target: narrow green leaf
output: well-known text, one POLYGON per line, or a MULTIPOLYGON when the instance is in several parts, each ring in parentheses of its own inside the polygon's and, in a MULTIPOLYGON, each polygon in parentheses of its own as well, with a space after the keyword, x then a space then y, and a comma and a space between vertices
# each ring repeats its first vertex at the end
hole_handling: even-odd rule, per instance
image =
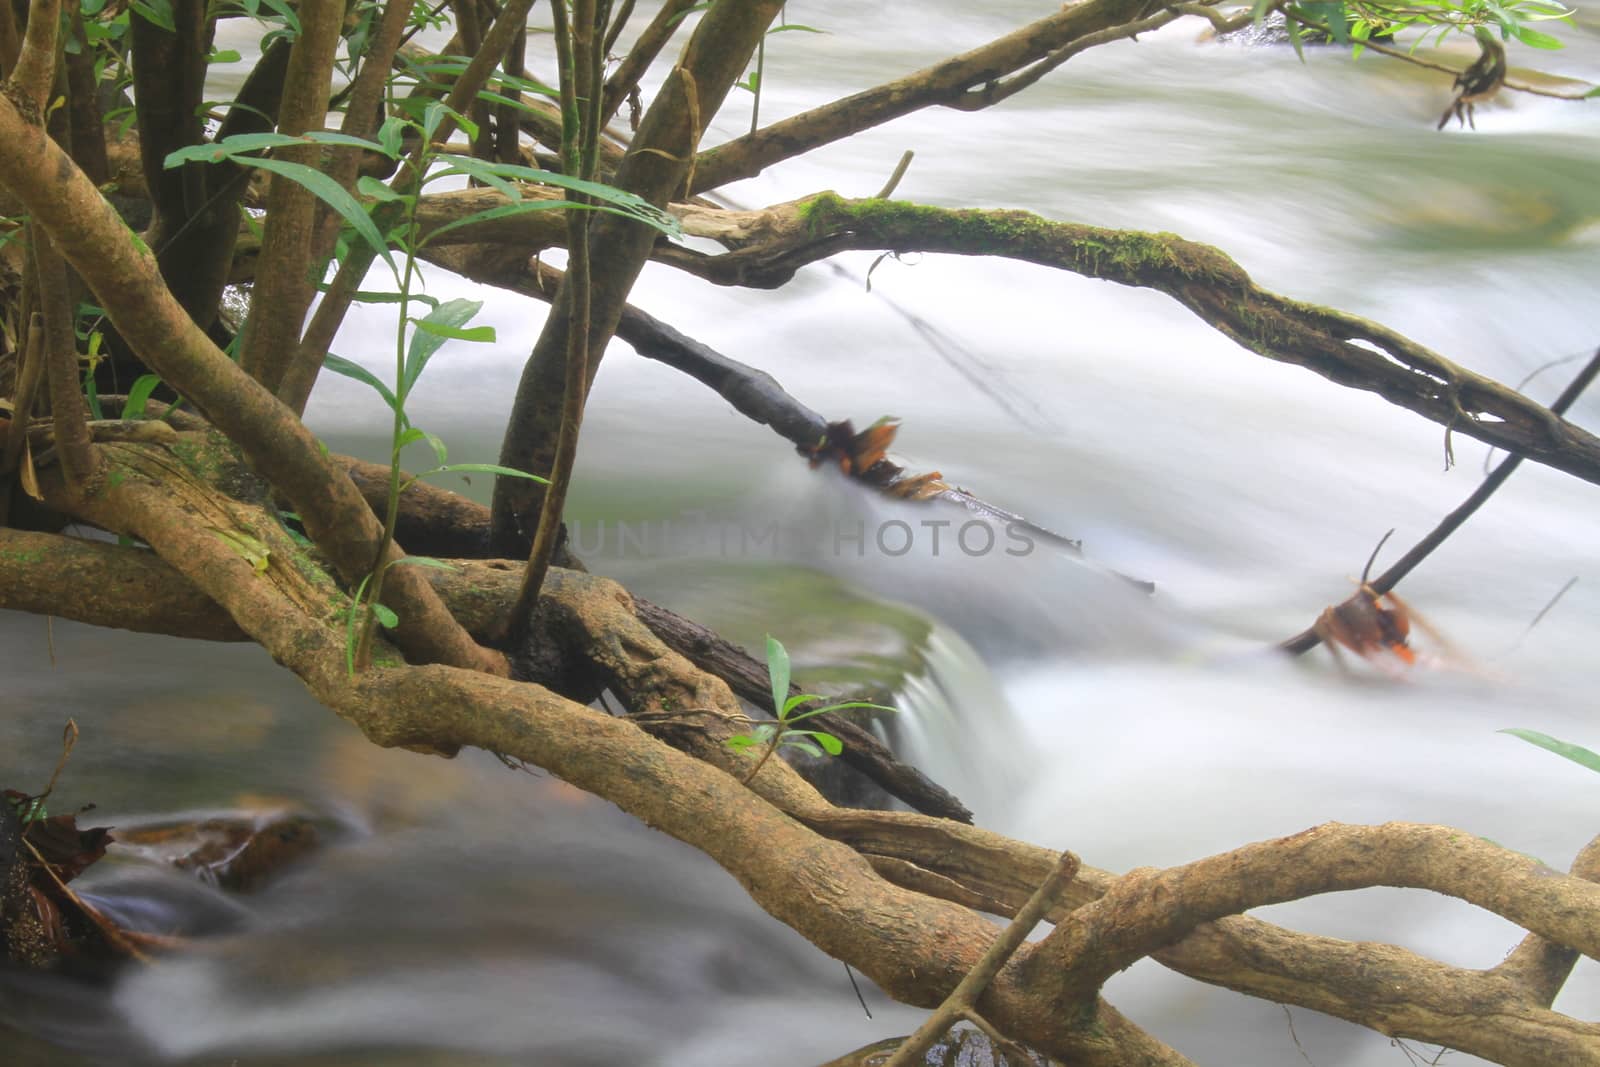
POLYGON ((208 62, 212 64, 222 64, 239 62, 242 58, 239 51, 231 49, 215 51, 208 57, 208 62))
POLYGON ((1252 16, 1254 24, 1259 27, 1262 23, 1266 15, 1274 6, 1275 0, 1255 0, 1252 9, 1252 16))
POLYGON ((445 561, 433 557, 409 555, 392 561, 389 566, 408 565, 425 567, 450 571, 458 570, 455 566, 445 561))
POLYGON ((386 147, 379 142, 346 134, 337 131, 313 130, 301 135, 305 142, 357 148, 387 155, 386 147))
POLYGON ((365 368, 358 364, 328 352, 324 360, 324 368, 342 376, 364 383, 377 391, 391 410, 399 410, 399 403, 389 387, 365 368))
POLYGON ((298 36, 301 31, 301 25, 297 13, 283 0, 260 0, 281 18, 292 36, 298 36))
POLYGON ((97 386, 93 375, 91 371, 85 375, 85 394, 91 417, 98 422, 105 418, 99 398, 97 386))
POLYGON ((786 734, 780 742, 780 746, 798 748, 810 755, 820 758, 824 753, 814 744, 799 734, 786 734))
POLYGON ((485 473, 531 480, 543 484, 549 484, 547 478, 500 465, 484 463, 464 463, 443 466, 419 476, 425 477, 438 473, 485 473))
POLYGON ((147 402, 151 394, 162 382, 161 378, 154 374, 146 374, 137 378, 129 390, 122 412, 122 418, 132 420, 144 418, 147 402))
POLYGON ((1558 50, 1564 47, 1563 42, 1554 36, 1518 24, 1512 30, 1513 35, 1522 43, 1531 47, 1547 50, 1558 50))
POLYGON ((309 166, 280 160, 251 157, 246 164, 280 175, 301 185, 345 219, 388 265, 398 278, 399 270, 384 239, 359 202, 331 177, 309 166))
POLYGON ((415 320, 418 329, 413 332, 405 359, 403 377, 396 394, 403 401, 433 356, 446 340, 454 336, 450 331, 458 329, 475 316, 482 306, 482 301, 473 301, 457 298, 440 304, 429 312, 423 319, 415 320))
POLYGON ((474 157, 458 156, 448 159, 446 167, 429 175, 429 180, 459 175, 466 175, 495 189, 511 200, 516 201, 521 199, 521 191, 504 176, 500 172, 504 164, 481 160, 474 157))
POLYGON ((1508 728, 1497 732, 1514 736, 1581 765, 1600 774, 1600 755, 1584 747, 1557 739, 1537 731, 1518 728, 1508 728))
POLYGON ((835 736, 824 731, 815 731, 810 734, 831 756, 837 756, 841 754, 844 748, 842 741, 835 736))
POLYGON ((360 176, 357 182, 357 191, 361 194, 383 202, 403 202, 410 199, 392 190, 385 182, 371 176, 360 176))
POLYGON ((513 202, 484 210, 441 226, 427 234, 422 243, 425 245, 444 234, 464 227, 529 213, 575 207, 587 207, 592 210, 600 210, 589 205, 577 205, 567 200, 528 200, 518 199, 513 202))
POLYGON ((784 707, 785 700, 790 686, 791 668, 790 658, 784 646, 774 637, 769 634, 766 638, 766 653, 773 698, 773 709, 781 711, 784 707))
POLYGON ((371 609, 379 624, 386 628, 392 629, 399 625, 399 618, 392 610, 380 603, 372 603, 371 609))
POLYGON ((153 24, 171 33, 176 33, 173 11, 170 0, 133 0, 131 6, 133 11, 153 24))
POLYGON ((487 326, 460 328, 454 328, 424 319, 410 319, 422 331, 447 340, 451 339, 475 342, 493 342, 496 338, 495 327, 487 326))
POLYGON ((784 701, 780 718, 786 716, 796 707, 809 701, 826 699, 820 694, 801 693, 789 697, 784 701))
POLYGON ((1326 27, 1336 42, 1346 45, 1350 40, 1343 0, 1308 0, 1299 7, 1310 20, 1326 27))
POLYGON ((1303 65, 1306 61, 1304 51, 1304 28, 1297 18, 1290 16, 1285 18, 1285 27, 1296 55, 1303 65))
POLYGON ((398 159, 401 153, 403 137, 407 124, 404 120, 397 117, 391 117, 386 119, 377 132, 377 139, 385 155, 392 159, 398 159))
POLYGON ((827 34, 828 31, 801 24, 789 23, 772 28, 767 31, 769 35, 784 32, 801 32, 815 34, 827 34))
POLYGON ((789 723, 796 723, 818 715, 841 711, 860 709, 868 709, 892 713, 897 712, 894 708, 866 702, 845 702, 808 710, 800 714, 790 716, 785 720, 789 723))
POLYGON ((435 454, 436 461, 442 466, 447 464, 448 451, 445 443, 441 438, 434 434, 428 433, 426 437, 435 454))
POLYGON ((500 179, 530 182, 564 189, 584 195, 600 202, 600 206, 609 205, 626 215, 673 236, 681 234, 681 226, 675 217, 636 195, 601 183, 583 180, 563 174, 520 165, 499 163, 493 164, 467 157, 455 157, 450 162, 451 167, 485 180, 482 176, 491 172, 500 179))
POLYGON ((452 118, 459 126, 460 116, 441 101, 435 101, 430 103, 424 113, 422 124, 422 130, 425 141, 433 142, 436 138, 436 134, 447 117, 452 118))

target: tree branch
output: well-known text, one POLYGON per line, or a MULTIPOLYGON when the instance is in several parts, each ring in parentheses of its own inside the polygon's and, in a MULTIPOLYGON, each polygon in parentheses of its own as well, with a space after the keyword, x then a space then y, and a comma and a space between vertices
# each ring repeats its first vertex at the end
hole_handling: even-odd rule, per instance
POLYGON ((701 192, 759 174, 765 167, 929 106, 944 105, 961 106, 972 91, 981 99, 982 87, 1024 67, 1042 60, 1078 39, 1137 19, 1152 6, 1149 0, 1086 0, 1064 6, 1060 11, 980 47, 901 78, 776 123, 703 152, 696 161, 691 193, 701 192))
MULTIPOLYGON (((376 518, 353 486, 296 417, 221 352, 172 297, 147 246, 135 236, 87 178, 38 125, 29 122, 8 97, 0 96, 0 141, 8 146, 0 156, 0 182, 22 201, 95 294, 119 331, 142 359, 203 412, 278 486, 307 524, 308 531, 352 585, 373 568, 381 534, 376 518)), ((397 566, 391 588, 401 625, 394 637, 410 656, 480 669, 505 671, 504 659, 476 645, 451 618, 415 568, 397 566)))
MULTIPOLYGON (((316 267, 314 242, 318 205, 311 190, 281 174, 270 175, 266 221, 249 315, 241 332, 239 364, 271 392, 276 393, 291 362, 296 358, 301 328, 319 279, 312 276, 316 267)), ((293 136, 324 125, 328 109, 333 62, 346 7, 341 0, 303 0, 300 8, 301 32, 291 47, 278 123, 278 132, 293 136)), ((320 169, 321 145, 307 144, 277 150, 283 160, 320 169)))
POLYGON ((1022 969, 1034 974, 1064 975, 1066 988, 1085 995, 1133 962, 1182 939, 1201 924, 1263 906, 1316 894, 1382 885, 1426 889, 1456 897, 1500 915, 1541 936, 1600 959, 1600 930, 1586 917, 1600 908, 1600 885, 1561 875, 1536 861, 1452 829, 1391 822, 1375 828, 1329 824, 1285 838, 1255 844, 1173 869, 1133 871, 1110 888, 1102 898, 1073 912, 1030 951, 1022 969))
POLYGON ((774 287, 789 279, 801 266, 846 250, 870 249, 1002 256, 1167 294, 1236 343, 1269 359, 1303 366, 1339 384, 1366 390, 1451 429, 1591 482, 1600 483, 1600 439, 1499 383, 1467 370, 1382 325, 1343 312, 1290 299, 1257 286, 1235 262, 1219 250, 1178 237, 1052 221, 1027 212, 943 209, 893 201, 849 201, 827 192, 758 212, 688 212, 685 231, 715 238, 733 250, 710 257, 677 248, 661 251, 659 258, 720 284, 774 287))
MULTIPOLYGON (((1522 455, 1512 454, 1503 459, 1463 503, 1453 510, 1427 535, 1377 578, 1363 584, 1376 595, 1382 595, 1392 590, 1472 515, 1503 484, 1522 462, 1522 455)), ((1600 349, 1549 408, 1551 414, 1562 416, 1600 372, 1600 349)), ((1322 637, 1313 626, 1282 642, 1279 647, 1292 655, 1299 655, 1312 649, 1322 642, 1322 637)))

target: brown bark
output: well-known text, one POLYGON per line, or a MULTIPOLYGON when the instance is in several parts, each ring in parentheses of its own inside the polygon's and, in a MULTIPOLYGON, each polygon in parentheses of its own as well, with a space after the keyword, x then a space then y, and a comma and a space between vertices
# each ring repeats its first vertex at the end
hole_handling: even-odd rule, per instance
MULTIPOLYGON (((266 220, 250 314, 241 333, 239 364, 270 392, 276 393, 297 351, 302 325, 319 280, 312 274, 319 264, 315 255, 317 199, 310 190, 279 173, 270 176, 266 220)), ((328 109, 333 61, 344 17, 344 0, 305 0, 300 6, 301 31, 290 50, 278 125, 280 134, 298 135, 323 126, 328 109)), ((284 161, 321 169, 321 146, 307 145, 279 149, 275 155, 284 161)))
MULTIPOLYGON (((286 496, 347 581, 356 582, 374 567, 381 533, 369 507, 298 419, 237 367, 197 327, 167 289, 148 247, 134 236, 85 175, 7 95, 0 98, 0 137, 10 148, 0 155, 0 182, 25 203, 107 310, 109 318, 138 355, 234 440, 286 496)), ((411 656, 486 669, 504 669, 501 658, 477 646, 450 617, 424 580, 400 566, 396 570, 391 603, 402 619, 396 638, 411 656)))
POLYGON ((696 161, 691 192, 701 192, 759 174, 767 166, 932 105, 956 105, 1012 72, 1042 60, 1076 40, 1135 19, 1152 7, 1148 0, 1089 0, 1062 6, 1062 10, 985 45, 909 75, 768 126, 702 153, 696 161))
POLYGON ((849 249, 997 255, 1167 294, 1224 335, 1261 356, 1304 367, 1339 384, 1369 391, 1448 428, 1591 482, 1600 483, 1600 439, 1507 387, 1462 367, 1382 325, 1344 312, 1290 299, 1257 286, 1235 262, 1219 250, 1178 237, 1047 220, 1027 212, 943 209, 895 201, 847 200, 827 192, 759 212, 701 213, 686 224, 686 232, 713 237, 731 249, 723 255, 707 256, 675 248, 660 257, 718 284, 774 287, 787 281, 801 266, 849 249))
MULTIPOLYGON (((285 394, 294 397, 309 391, 322 366, 322 362, 371 265, 378 256, 363 243, 349 251, 300 338, 299 349, 294 362, 296 377, 285 394)), ((509 0, 485 38, 484 45, 453 85, 445 101, 451 111, 462 114, 481 89, 513 36, 523 28, 532 0, 509 0)), ((403 195, 417 194, 422 186, 418 165, 422 148, 419 143, 403 160, 389 188, 403 195)), ((447 114, 439 124, 434 137, 443 143, 455 132, 455 121, 447 114)), ((381 232, 400 217, 386 206, 373 214, 381 232)))
MULTIPOLYGON (((1299 934, 1239 916, 1195 925, 1204 914, 1169 904, 1175 899, 1221 910, 1292 893, 1387 883, 1435 887, 1519 916, 1556 944, 1573 939, 1594 953, 1594 896, 1600 892, 1470 836, 1440 828, 1330 827, 1244 849, 1171 872, 1135 872, 1127 881, 1085 866, 1052 916, 1071 923, 1115 922, 1105 930, 1113 944, 1130 936, 1179 939, 1156 956, 1184 973, 1259 996, 1327 1011, 1398 1036, 1443 1043, 1510 1064, 1587 1063, 1600 1043, 1598 1029, 1538 1005, 1547 984, 1534 988, 1515 974, 1449 968, 1388 945, 1358 944, 1299 934), (1082 907, 1109 893, 1115 897, 1092 911, 1082 907), (1145 913, 1152 926, 1119 920, 1145 913)), ((851 846, 881 874, 922 894, 966 894, 966 904, 999 913, 1013 913, 1059 856, 974 827, 908 814, 837 811, 783 775, 762 788, 817 831, 851 846)), ((627 594, 603 580, 575 576, 552 587, 552 597, 573 628, 573 644, 596 653, 607 683, 639 704, 671 705, 732 713, 727 691, 631 625, 627 594)), ((446 747, 464 719, 483 737, 496 728, 518 737, 533 724, 493 726, 513 706, 518 723, 555 697, 499 702, 459 673, 427 673, 427 698, 408 690, 397 678, 417 672, 397 668, 381 703, 401 720, 372 711, 363 719, 382 741, 446 747), (452 704, 445 727, 429 721, 431 701, 476 693, 467 706, 452 704)), ((165 525, 166 534, 190 537, 177 553, 190 567, 222 566, 193 553, 227 552, 214 511, 207 507, 165 525)), ((28 556, 42 535, 0 533, 0 590, 16 589, 19 574, 35 574, 44 561, 28 556)), ((261 577, 244 561, 228 593, 254 602, 253 618, 266 625, 272 615, 255 602, 278 586, 277 562, 261 577)), ((723 830, 733 833, 745 804, 714 796, 723 830)), ((698 809, 700 794, 681 782, 656 797, 698 809)), ((79 542, 73 552, 117 559, 139 551, 79 542)), ((603 770, 579 759, 586 732, 559 747, 593 775, 603 770)), ((727 760, 712 736, 692 746, 711 760, 727 760)), ((484 571, 458 580, 480 598, 489 582, 484 571)), ((769 876, 781 882, 804 857, 785 856, 769 876)), ((585 729, 619 722, 577 709, 585 729)), ((465 601, 459 609, 492 617, 497 605, 465 601)), ((1094 970, 1107 965, 1097 950, 1077 958, 1094 970)), ((171 587, 151 574, 130 591, 171 587)), ((272 541, 272 550, 291 561, 294 545, 272 541)), ((531 759, 531 748, 519 744, 500 751, 531 759)), ((1005 1031, 1019 1036, 1031 1028, 1007 1019, 1005 1031)), ((91 569, 77 569, 78 581, 100 582, 91 569)), ((1049 952, 1071 954, 1063 936, 1049 952)), ((558 737, 566 730, 560 719, 548 727, 558 737)), ((622 743, 607 725, 601 734, 622 743)), ((143 530, 162 537, 154 522, 143 530)))
MULTIPOLYGON (((676 67, 646 115, 634 143, 614 177, 612 184, 663 207, 685 182, 702 132, 720 107, 768 25, 782 6, 781 0, 752 0, 745 4, 717 4, 708 11, 690 39, 676 67)), ((551 470, 560 426, 561 397, 570 322, 559 294, 520 379, 512 416, 501 451, 500 464, 522 471, 551 470)), ((606 251, 591 277, 592 305, 586 369, 591 384, 633 285, 659 235, 647 226, 603 215, 590 230, 593 245, 606 251)), ((544 494, 526 480, 501 478, 496 481, 491 537, 497 554, 520 557, 529 545, 544 494)))

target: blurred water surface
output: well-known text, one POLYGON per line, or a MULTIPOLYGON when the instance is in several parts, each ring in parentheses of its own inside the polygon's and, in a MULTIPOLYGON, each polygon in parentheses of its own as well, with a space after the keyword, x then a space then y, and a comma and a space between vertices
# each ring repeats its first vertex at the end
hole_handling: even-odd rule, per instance
MULTIPOLYGON (((699 340, 760 366, 829 418, 903 417, 899 453, 1085 544, 1090 562, 933 548, 919 513, 870 499, 797 461, 790 447, 692 382, 614 345, 588 413, 572 516, 599 540, 590 565, 751 644, 777 633, 805 666, 901 674, 902 732, 920 760, 977 808, 983 823, 1115 868, 1179 862, 1329 820, 1447 822, 1563 868, 1596 830, 1600 779, 1494 731, 1517 725, 1600 746, 1592 710, 1600 607, 1593 487, 1527 466, 1403 588, 1455 652, 1418 639, 1429 663, 1401 675, 1340 676, 1320 654, 1293 665, 1262 652, 1340 598, 1385 529, 1398 553, 1473 489, 1484 450, 1459 436, 1447 471, 1442 430, 1377 399, 1241 351, 1162 296, 991 259, 909 256, 877 265, 863 253, 809 268, 785 292, 715 292, 660 267, 647 270, 636 302, 699 340), (696 536, 644 547, 639 530, 670 521, 696 536), (1523 631, 1571 576, 1581 580, 1534 632, 1523 631), (897 521, 917 535, 905 553, 875 535, 897 521), (1108 570, 1155 580, 1151 598, 1108 570), (769 540, 772 523, 817 535, 769 540)), ((341 816, 349 841, 259 897, 215 952, 156 966, 93 1004, 112 1020, 87 1025, 72 995, 1 988, 27 1062, 137 1056, 191 1063, 812 1063, 915 1024, 869 991, 877 1019, 863 1019, 841 969, 760 913, 713 867, 606 808, 478 757, 449 763, 366 747, 260 653, 58 626, 52 668, 40 619, 3 616, 5 776, 47 773, 62 716, 86 728, 69 779, 107 814, 227 805, 244 793, 289 798, 341 816)), ((792 162, 728 191, 749 206, 820 190, 871 196, 907 147, 918 154, 897 195, 934 204, 1022 207, 1056 219, 1175 232, 1223 247, 1268 288, 1377 319, 1472 369, 1509 383, 1600 343, 1600 132, 1590 108, 1520 94, 1478 110, 1478 131, 1433 131, 1449 79, 1375 57, 1209 44, 1187 23, 1080 55, 1030 93, 981 114, 927 111, 792 162)), ((807 2, 788 16, 828 32, 772 37, 761 109, 767 122, 965 49, 1055 8, 1051 3, 807 2)), ((450 347, 430 366, 413 418, 450 442, 454 459, 489 459, 544 308, 483 291, 498 344, 450 347)), ((1271 1066, 1301 1059, 1282 1011, 1139 965, 1110 985, 1111 1001, 1201 1062, 1271 1066)), ((1465 966, 1494 964, 1516 940, 1510 925, 1439 897, 1378 890, 1263 910, 1263 916, 1324 934, 1396 942, 1465 966)), ((355 384, 325 381, 308 416, 334 446, 378 454, 386 409, 355 384)), ((1384 1067, 1406 1059, 1386 1038, 1295 1011, 1297 1040, 1318 1067, 1384 1067)), ((1600 33, 1587 10, 1563 52, 1513 57, 1571 77, 1600 77, 1600 33)), ((358 310, 336 349, 382 370, 386 308, 358 310)), ((1600 980, 1585 960, 1557 1007, 1593 1018, 1600 980)), ((1577 364, 1536 377, 1529 393, 1548 401, 1577 364)), ((718 118, 717 136, 738 134, 747 96, 718 118)), ((1600 399, 1588 398, 1571 415, 1593 427, 1600 399)), ((437 277, 436 296, 479 290, 437 277)))

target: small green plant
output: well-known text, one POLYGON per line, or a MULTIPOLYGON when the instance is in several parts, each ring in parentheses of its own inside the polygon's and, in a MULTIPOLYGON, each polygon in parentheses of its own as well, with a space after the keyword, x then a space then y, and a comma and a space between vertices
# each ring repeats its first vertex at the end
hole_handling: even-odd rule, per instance
POLYGON ((759 120, 761 96, 765 66, 766 37, 782 32, 800 32, 816 34, 822 34, 826 31, 810 26, 786 22, 787 6, 780 10, 779 25, 769 28, 759 42, 757 48, 756 63, 743 80, 737 83, 736 87, 750 92, 753 97, 750 132, 755 133, 759 126, 759 120))
POLYGON ((779 748, 791 746, 816 757, 840 755, 844 744, 835 736, 825 731, 794 728, 795 724, 825 713, 858 709, 894 712, 894 708, 863 701, 850 701, 803 709, 803 705, 826 698, 818 694, 804 693, 789 695, 791 664, 786 648, 769 634, 766 639, 767 660, 773 699, 774 721, 757 723, 752 731, 728 738, 726 743, 732 750, 760 758, 743 781, 749 783, 779 748))
POLYGON ((1498 731, 1521 739, 1565 758, 1600 774, 1600 755, 1589 749, 1579 745, 1557 739, 1541 732, 1519 728, 1509 728, 1498 731))
MULTIPOLYGON (((528 167, 448 154, 442 142, 451 126, 476 139, 476 125, 441 102, 433 101, 419 115, 390 117, 372 140, 319 130, 296 136, 272 133, 238 135, 172 152, 164 163, 169 169, 190 162, 233 162, 265 170, 303 186, 342 218, 354 236, 392 269, 396 293, 360 293, 360 299, 397 304, 394 380, 392 386, 357 364, 328 352, 323 367, 372 387, 392 411, 390 474, 382 537, 376 558, 382 560, 393 542, 401 494, 419 478, 444 473, 483 473, 547 482, 544 477, 491 463, 447 463, 447 450, 441 438, 412 425, 405 404, 427 364, 447 341, 494 342, 494 329, 467 325, 482 307, 481 301, 437 301, 420 291, 419 255, 430 241, 456 228, 531 212, 573 208, 618 213, 671 234, 679 233, 676 220, 641 198, 601 184, 528 167), (258 155, 271 149, 308 144, 362 148, 401 163, 401 173, 391 185, 364 176, 357 185, 365 204, 324 173, 306 164, 258 155), (506 202, 423 234, 417 215, 424 187, 436 181, 464 175, 505 194, 506 202), (401 473, 401 453, 408 445, 425 441, 433 450, 438 465, 406 481, 401 473), (525 198, 518 182, 548 185, 585 195, 587 202, 525 198), (407 156, 402 147, 407 131, 417 134, 418 147, 407 156), (413 302, 430 308, 422 317, 410 315, 413 302)), ((381 602, 384 579, 391 566, 402 564, 449 568, 433 558, 409 556, 379 565, 357 585, 346 619, 346 667, 352 674, 368 662, 375 627, 394 628, 401 620, 381 602)))

